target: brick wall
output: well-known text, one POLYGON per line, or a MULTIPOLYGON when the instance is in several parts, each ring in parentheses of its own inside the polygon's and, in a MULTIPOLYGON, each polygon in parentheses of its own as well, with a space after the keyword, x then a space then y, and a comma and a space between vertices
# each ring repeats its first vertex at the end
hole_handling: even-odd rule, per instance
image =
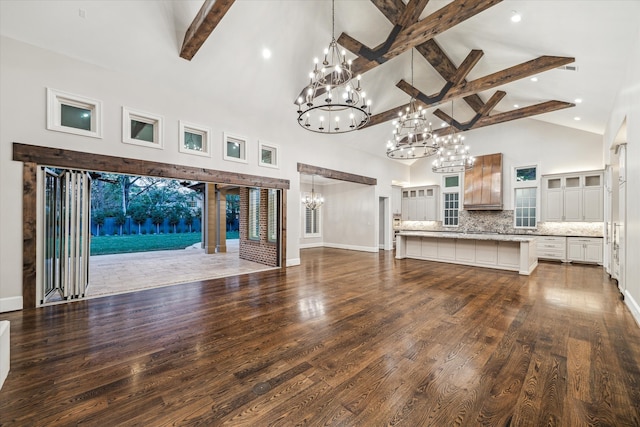
POLYGON ((240 207, 239 230, 239 257, 243 259, 271 266, 278 266, 278 257, 277 244, 268 242, 267 239, 267 220, 268 208, 267 203, 268 197, 266 189, 260 189, 260 196, 259 240, 248 240, 248 224, 249 188, 240 188, 240 207))

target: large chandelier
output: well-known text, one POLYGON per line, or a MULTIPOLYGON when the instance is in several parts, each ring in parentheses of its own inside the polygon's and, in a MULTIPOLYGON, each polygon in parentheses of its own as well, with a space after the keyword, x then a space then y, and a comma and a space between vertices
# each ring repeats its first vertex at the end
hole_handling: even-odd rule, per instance
POLYGON ((311 210, 315 210, 321 206, 324 202, 323 197, 319 194, 315 193, 314 184, 314 177, 312 174, 312 189, 311 194, 305 194, 302 198, 302 203, 307 209, 311 210))
POLYGON ((360 80, 361 76, 357 75, 355 84, 353 74, 351 70, 352 61, 346 59, 346 51, 340 51, 335 38, 335 0, 332 0, 332 41, 324 51, 324 60, 320 64, 318 58, 314 59, 314 69, 309 73, 310 81, 303 95, 297 99, 298 124, 306 129, 314 132, 330 134, 350 132, 361 128, 369 122, 371 100, 366 98, 366 94, 361 85, 360 80), (316 99, 324 96, 324 100, 316 99))
MULTIPOLYGON (((425 117, 426 113, 426 109, 421 106, 416 107, 416 99, 411 97, 409 105, 405 110, 398 112, 398 119, 392 122, 393 127, 393 141, 388 139, 387 146, 387 157, 397 159, 414 159, 431 156, 436 154, 437 146, 434 145, 432 127, 425 117)), ((411 51, 411 86, 413 86, 413 48, 411 51)))
POLYGON ((451 122, 449 125, 450 132, 446 135, 435 137, 435 142, 437 146, 437 157, 433 162, 432 171, 438 173, 455 173, 462 172, 473 167, 475 160, 469 153, 469 148, 464 142, 465 137, 457 133, 453 124, 453 102, 452 100, 451 115, 451 122))

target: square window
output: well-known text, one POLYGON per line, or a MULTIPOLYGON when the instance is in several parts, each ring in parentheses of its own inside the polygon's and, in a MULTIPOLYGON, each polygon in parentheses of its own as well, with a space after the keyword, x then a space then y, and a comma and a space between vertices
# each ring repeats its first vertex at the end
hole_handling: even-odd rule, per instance
POLYGON ((243 163, 247 163, 246 152, 246 138, 244 137, 224 133, 224 151, 223 156, 224 160, 239 162, 243 163))
POLYGON ((102 103, 100 101, 47 88, 47 129, 50 130, 97 138, 102 138, 102 103))
POLYGON ((278 157, 279 151, 279 146, 263 141, 259 141, 259 165, 264 167, 279 168, 279 161, 278 157))
POLYGON ((122 141, 125 143, 144 146, 159 149, 163 149, 162 128, 162 117, 149 113, 139 111, 135 111, 127 107, 123 107, 123 130, 122 141))
POLYGON ((210 157, 211 153, 210 146, 210 132, 209 128, 202 126, 179 121, 179 151, 184 153, 210 157))

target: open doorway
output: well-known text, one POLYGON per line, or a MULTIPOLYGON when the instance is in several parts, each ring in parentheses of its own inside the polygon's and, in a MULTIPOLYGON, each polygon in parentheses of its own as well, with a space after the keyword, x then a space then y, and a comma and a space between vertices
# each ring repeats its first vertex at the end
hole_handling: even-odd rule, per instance
POLYGON ((46 226, 43 231, 45 267, 43 271, 44 286, 42 304, 64 300, 109 295, 149 288, 196 281, 265 270, 273 267, 240 258, 239 253, 240 196, 227 189, 224 210, 227 217, 221 220, 221 228, 207 230, 207 222, 203 220, 203 212, 211 211, 204 183, 163 178, 44 168, 44 214, 46 226), (213 256, 205 252, 203 236, 219 231, 227 233, 222 239, 224 251, 213 256))

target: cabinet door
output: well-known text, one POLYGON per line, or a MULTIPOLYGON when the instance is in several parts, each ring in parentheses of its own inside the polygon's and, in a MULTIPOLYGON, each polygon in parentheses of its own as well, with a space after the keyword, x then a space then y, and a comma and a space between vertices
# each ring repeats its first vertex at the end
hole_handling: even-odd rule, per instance
POLYGON ((603 220, 603 187, 585 187, 583 191, 583 221, 599 222, 603 220))
POLYGON ((603 256, 602 242, 597 242, 595 241, 591 243, 585 244, 585 258, 584 260, 588 262, 592 262, 601 264, 603 261, 603 256))
POLYGON ((422 252, 421 243, 421 237, 406 237, 406 255, 410 257, 420 257, 422 252))
POLYGON ((426 219, 426 198, 418 198, 416 201, 416 220, 421 221, 427 220, 426 219))
POLYGON ((426 210, 425 219, 429 221, 436 221, 437 219, 438 193, 436 188, 428 188, 426 191, 426 210))
POLYGON ((563 193, 561 189, 554 189, 552 190, 546 190, 546 193, 544 197, 545 202, 545 206, 543 211, 544 215, 543 221, 563 221, 563 213, 564 197, 563 193))
POLYGON ((574 241, 569 237, 567 244, 567 259, 571 261, 585 261, 584 252, 584 243, 580 241, 574 241))
POLYGON ((414 198, 410 198, 408 202, 408 220, 415 221, 418 219, 418 199, 414 198))
POLYGON ((401 193, 402 191, 400 187, 398 187, 392 186, 391 198, 392 212, 394 214, 401 214, 401 206, 402 208, 401 202, 402 198, 401 193))
POLYGON ((402 198, 402 202, 401 217, 403 221, 409 220, 409 199, 407 198, 402 198))
POLYGON ((582 200, 583 192, 581 188, 566 188, 564 194, 564 221, 583 221, 582 206, 582 200))

